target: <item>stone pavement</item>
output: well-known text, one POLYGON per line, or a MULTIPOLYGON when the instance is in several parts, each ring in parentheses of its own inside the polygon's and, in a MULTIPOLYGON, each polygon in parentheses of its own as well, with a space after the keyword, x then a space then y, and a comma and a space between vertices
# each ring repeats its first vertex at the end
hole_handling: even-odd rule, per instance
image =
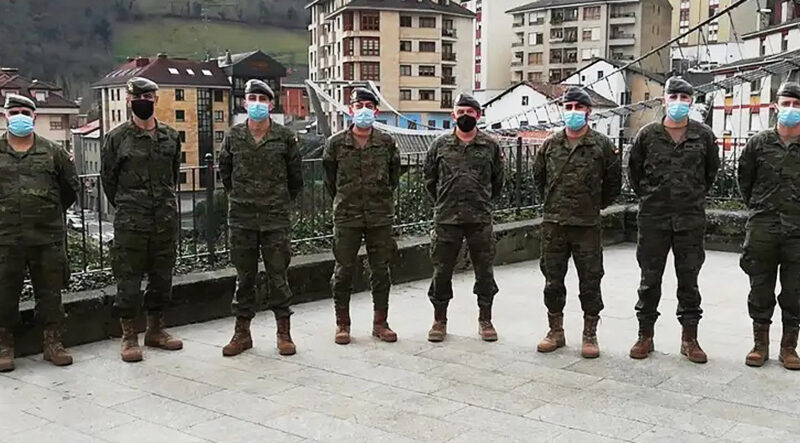
POLYGON ((483 343, 477 337, 477 311, 470 273, 457 275, 447 341, 439 345, 425 341, 433 311, 426 298, 427 281, 419 281, 394 288, 389 319, 401 340, 394 344, 379 343, 370 337, 371 304, 367 293, 353 296, 353 344, 335 346, 332 301, 326 300, 297 306, 292 331, 300 353, 293 357, 279 358, 274 347, 274 319, 264 312, 254 320, 255 349, 236 358, 222 358, 220 349, 232 335, 233 318, 174 329, 185 341, 185 350, 175 353, 148 350, 143 364, 124 364, 119 359, 116 339, 74 348, 76 364, 63 370, 42 362, 41 356, 19 359, 17 371, 0 376, 0 440, 9 443, 36 442, 293 442, 307 440, 361 442, 430 441, 467 442, 556 441, 560 442, 797 441, 800 430, 800 373, 790 373, 777 364, 779 326, 773 327, 773 357, 763 369, 747 368, 742 362, 751 345, 749 320, 746 314, 747 279, 738 268, 738 255, 711 251, 700 282, 707 317, 701 322, 700 339, 711 360, 705 365, 695 365, 680 358, 673 269, 668 266, 655 352, 647 361, 632 361, 626 354, 638 331, 633 309, 639 274, 632 244, 606 249, 606 276, 603 283, 606 305, 599 331, 602 356, 594 361, 580 359, 577 349, 582 329, 574 268, 568 277, 570 294, 566 316, 567 347, 549 355, 538 354, 534 347, 547 328, 541 292, 544 283, 536 261, 497 268, 497 279, 502 292, 496 298, 495 323, 501 338, 497 343, 483 343))

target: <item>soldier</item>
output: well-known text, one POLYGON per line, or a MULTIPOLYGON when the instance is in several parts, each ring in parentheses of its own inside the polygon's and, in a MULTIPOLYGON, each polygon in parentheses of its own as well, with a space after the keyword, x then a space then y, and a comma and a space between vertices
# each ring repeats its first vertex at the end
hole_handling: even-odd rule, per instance
POLYGON ((751 287, 748 300, 749 314, 753 321, 754 347, 746 357, 746 365, 760 367, 769 358, 769 330, 776 302, 775 291, 776 278, 780 272, 781 291, 776 300, 782 311, 783 333, 779 357, 785 368, 795 370, 800 369, 800 360, 796 351, 800 321, 800 223, 800 202, 798 196, 800 181, 800 85, 792 82, 782 84, 777 93, 778 120, 776 128, 765 130, 750 138, 739 159, 738 181, 741 194, 750 211, 740 267, 748 274, 751 287))
POLYGON ((591 97, 580 87, 571 87, 563 94, 562 101, 566 129, 549 136, 536 154, 534 165, 534 181, 543 206, 543 215, 540 268, 545 277, 544 300, 548 310, 549 332, 536 348, 540 352, 551 352, 566 345, 563 327, 563 311, 566 301, 566 289, 564 281, 571 255, 579 276, 579 297, 584 314, 584 323, 581 354, 584 358, 597 358, 599 354, 596 332, 600 312, 604 308, 601 293, 601 280, 604 274, 602 259, 602 234, 600 210, 611 204, 619 194, 621 187, 621 167, 613 142, 587 125, 592 108, 591 97))
POLYGON ((280 355, 294 355, 296 350, 290 335, 290 323, 292 294, 287 281, 287 271, 291 258, 289 235, 290 222, 289 215, 290 203, 297 197, 303 186, 301 158, 295 135, 287 128, 274 122, 269 116, 275 97, 270 87, 261 80, 249 80, 244 87, 248 118, 246 122, 233 126, 225 137, 219 159, 220 173, 229 201, 228 223, 230 228, 231 260, 237 271, 237 285, 231 309, 236 316, 235 331, 230 343, 223 348, 223 356, 236 356, 253 346, 250 328, 251 319, 255 316, 255 292, 259 254, 263 260, 269 286, 269 307, 274 313, 277 325, 277 345, 280 355))
POLYGON ((334 229, 333 250, 336 262, 331 284, 333 292, 337 327, 334 342, 344 345, 350 343, 350 326, 349 305, 353 277, 356 271, 358 251, 364 238, 370 269, 370 280, 374 309, 373 328, 372 335, 386 342, 397 342, 397 334, 388 326, 388 302, 391 283, 390 262, 396 252, 396 244, 392 236, 392 223, 394 216, 394 192, 399 183, 400 161, 398 150, 391 136, 372 127, 378 112, 378 98, 366 88, 355 88, 350 99, 350 112, 354 123, 349 128, 330 137, 326 144, 323 157, 326 188, 333 199, 334 213, 334 229))
POLYGON ((0 372, 14 370, 14 341, 12 330, 19 317, 19 302, 27 269, 32 281, 36 303, 36 317, 44 324, 43 341, 43 358, 58 366, 71 365, 73 360, 64 348, 61 339, 61 329, 64 316, 60 292, 63 288, 66 264, 64 211, 75 202, 79 185, 74 165, 67 152, 55 143, 34 133, 36 105, 34 101, 21 95, 7 94, 4 107, 8 130, 0 140, 0 232, 0 372))
POLYGON ((434 308, 434 322, 427 338, 432 342, 442 342, 446 336, 447 312, 449 302, 453 297, 452 276, 457 259, 465 237, 475 275, 474 292, 477 296, 479 310, 478 323, 480 337, 486 341, 497 341, 497 333, 492 323, 492 306, 494 297, 498 291, 493 272, 493 263, 495 255, 495 243, 492 224, 492 200, 499 196, 504 185, 503 152, 496 140, 476 127, 481 114, 481 106, 474 98, 466 94, 459 94, 451 117, 457 122, 455 130, 436 139, 427 152, 424 169, 427 190, 434 202, 434 225, 431 235, 431 256, 434 272, 428 293, 429 298, 434 308))
POLYGON ((678 303, 677 316, 682 326, 681 353, 694 363, 705 363, 708 359, 697 340, 697 327, 702 314, 700 294, 698 288, 698 275, 704 260, 705 202, 707 193, 712 187, 720 162, 715 136, 709 127, 688 117, 693 94, 693 87, 682 78, 672 77, 666 83, 664 100, 667 115, 662 121, 649 124, 641 129, 637 135, 629 156, 629 181, 639 200, 637 258, 641 271, 641 281, 636 308, 639 325, 639 338, 630 351, 630 358, 643 359, 654 350, 654 325, 659 315, 657 310, 661 295, 661 283, 668 253, 671 249, 674 256, 678 288, 677 293, 678 303))
POLYGON ((123 362, 137 362, 142 360, 135 323, 143 300, 147 313, 147 328, 144 341, 145 345, 172 351, 182 349, 182 341, 171 336, 164 328, 163 309, 171 297, 172 275, 176 257, 176 243, 179 223, 176 200, 176 186, 180 167, 181 141, 176 130, 156 120, 153 109, 158 101, 156 83, 144 78, 136 77, 127 81, 127 101, 133 114, 131 119, 106 134, 101 155, 101 178, 105 194, 115 209, 113 246, 110 250, 112 270, 118 286, 114 306, 119 316, 122 330, 121 355, 123 362), (141 286, 143 274, 148 276, 147 289, 142 297, 141 286))

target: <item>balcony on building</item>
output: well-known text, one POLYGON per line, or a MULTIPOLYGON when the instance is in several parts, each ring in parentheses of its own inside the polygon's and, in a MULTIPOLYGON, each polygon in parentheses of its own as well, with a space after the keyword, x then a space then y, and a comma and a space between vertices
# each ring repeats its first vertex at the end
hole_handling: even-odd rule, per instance
POLYGON ((615 33, 610 36, 609 42, 609 46, 631 46, 635 45, 635 35, 626 33, 615 33))
POLYGON ((441 53, 442 61, 449 62, 455 62, 457 61, 456 54, 455 52, 443 52, 441 53))
POLYGON ((443 76, 441 80, 442 85, 447 85, 451 86, 456 84, 456 78, 453 76, 443 76))
POLYGON ((440 100, 440 104, 442 109, 453 109, 453 102, 452 98, 446 99, 448 98, 440 100))
POLYGON ((515 14, 513 18, 512 27, 516 28, 519 27, 523 27, 525 24, 525 18, 524 14, 515 14))
POLYGON ((612 8, 609 15, 609 24, 613 25, 634 24, 636 23, 636 15, 635 11, 630 11, 619 8, 612 8))
POLYGON ((511 66, 522 66, 524 63, 524 53, 522 52, 516 52, 511 62, 511 66))
POLYGON ((519 47, 524 46, 525 42, 524 37, 524 33, 516 33, 515 35, 515 39, 512 43, 512 47, 519 47))
POLYGON ((612 53, 611 58, 612 60, 625 61, 631 61, 635 59, 635 56, 631 54, 617 53, 612 53))
POLYGON ((442 28, 441 35, 442 33, 442 37, 456 39, 457 37, 457 30, 454 28, 442 28))

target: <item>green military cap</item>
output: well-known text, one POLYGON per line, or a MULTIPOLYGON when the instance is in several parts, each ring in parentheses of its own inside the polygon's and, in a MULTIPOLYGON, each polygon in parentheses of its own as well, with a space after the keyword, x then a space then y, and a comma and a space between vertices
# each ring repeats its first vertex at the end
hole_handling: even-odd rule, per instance
POLYGON ((245 87, 245 94, 259 94, 266 95, 270 100, 274 100, 275 96, 273 91, 264 81, 256 79, 251 79, 246 82, 245 87))
POLYGON ((681 77, 674 76, 668 79, 665 88, 666 94, 677 94, 682 93, 691 96, 694 92, 692 85, 681 77))
POLYGON ((563 94, 562 99, 562 103, 572 102, 576 102, 582 105, 589 107, 593 106, 592 100, 590 96, 585 90, 586 89, 576 86, 572 86, 563 94))
POLYGON ((129 79, 127 83, 127 90, 128 94, 133 95, 139 95, 144 94, 150 92, 154 92, 158 90, 158 85, 154 82, 148 79, 141 77, 134 77, 129 79))
POLYGON ((481 106, 479 102, 475 98, 470 95, 465 93, 462 93, 457 96, 456 101, 456 106, 465 106, 470 107, 474 109, 479 112, 481 111, 481 106))
POLYGON ((7 94, 4 107, 6 109, 17 108, 21 107, 31 109, 29 110, 36 111, 36 105, 35 101, 27 97, 17 94, 7 94))
POLYGON ((350 99, 350 103, 354 103, 364 101, 371 101, 374 105, 378 105, 378 100, 376 96, 373 92, 366 88, 362 87, 358 87, 352 91, 350 99))
POLYGON ((793 82, 784 82, 780 87, 776 95, 780 97, 785 97, 794 98, 800 100, 800 84, 793 82))

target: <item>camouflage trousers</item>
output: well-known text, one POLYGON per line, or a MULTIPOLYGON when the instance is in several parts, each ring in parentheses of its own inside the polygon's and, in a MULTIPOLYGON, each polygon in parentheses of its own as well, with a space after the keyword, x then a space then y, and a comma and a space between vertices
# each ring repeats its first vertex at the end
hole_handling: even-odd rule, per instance
POLYGON ((136 318, 143 303, 147 312, 161 312, 171 298, 172 290, 172 279, 176 256, 176 232, 172 230, 146 231, 133 231, 115 228, 113 245, 110 252, 112 271, 117 282, 117 292, 114 303, 115 310, 121 318, 136 318), (147 288, 143 295, 141 289, 142 278, 147 275, 147 288))
POLYGON ((604 307, 601 292, 601 280, 604 274, 602 248, 602 230, 600 226, 566 226, 555 223, 542 223, 540 268, 545 278, 544 301, 549 313, 562 313, 566 302, 566 288, 564 281, 568 268, 568 260, 572 256, 579 278, 579 298, 584 314, 594 316, 598 315, 604 307))
POLYGON ((63 321, 64 315, 61 297, 61 291, 64 287, 64 269, 66 265, 63 243, 35 246, 0 246, 0 327, 11 328, 19 321, 19 302, 27 269, 31 278, 34 290, 35 302, 35 310, 37 321, 46 325, 58 325, 63 321))
POLYGON ((453 297, 452 277, 463 242, 466 241, 475 276, 473 291, 477 296, 478 305, 482 307, 491 307, 495 296, 499 291, 493 272, 493 264, 495 256, 495 242, 492 224, 435 224, 431 234, 431 245, 430 254, 434 269, 433 277, 428 292, 429 299, 434 306, 446 306, 453 297))
POLYGON ((352 285, 358 262, 358 252, 364 239, 370 271, 370 285, 375 310, 388 310, 388 303, 391 284, 390 264, 397 252, 397 246, 392 234, 392 229, 390 225, 373 227, 334 227, 333 250, 336 262, 331 284, 336 309, 348 309, 352 289, 352 285))
POLYGON ((704 242, 704 227, 682 231, 677 231, 646 227, 640 223, 638 232, 637 259, 641 272, 641 279, 638 294, 638 301, 635 307, 639 323, 643 325, 653 325, 660 314, 657 309, 662 295, 661 286, 668 253, 672 250, 677 281, 677 295, 678 305, 676 314, 681 324, 688 325, 696 325, 702 317, 701 298, 698 286, 698 276, 705 259, 704 242))
POLYGON ((784 326, 797 327, 800 323, 800 262, 800 235, 787 235, 760 227, 748 227, 739 266, 749 276, 750 284, 748 307, 750 317, 757 323, 770 324, 776 303, 775 289, 777 277, 780 275, 781 291, 776 300, 782 311, 782 322, 784 326))
POLYGON ((256 300, 256 284, 258 273, 258 263, 259 257, 263 260, 269 291, 267 307, 272 310, 276 318, 283 318, 288 317, 293 313, 290 308, 292 300, 292 293, 289 287, 287 273, 291 258, 291 251, 288 230, 260 231, 235 228, 230 228, 231 260, 237 271, 237 283, 232 305, 232 311, 235 316, 251 319, 255 316, 256 300))

